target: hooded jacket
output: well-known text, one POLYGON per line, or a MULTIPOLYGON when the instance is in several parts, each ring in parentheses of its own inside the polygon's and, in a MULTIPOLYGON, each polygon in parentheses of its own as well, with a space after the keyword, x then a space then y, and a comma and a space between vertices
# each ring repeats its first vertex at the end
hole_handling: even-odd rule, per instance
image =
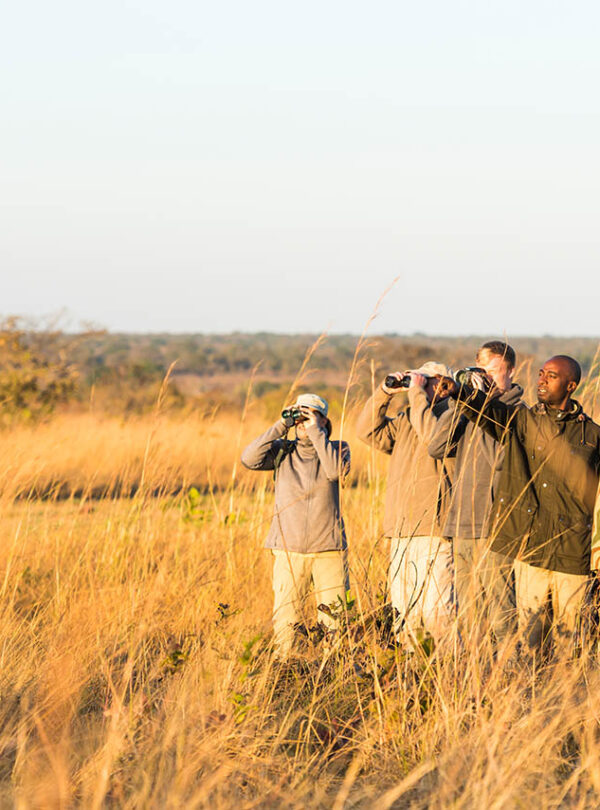
MULTIPOLYGON (((463 415, 455 400, 451 400, 446 412, 439 417, 437 429, 428 449, 433 458, 440 459, 455 457, 456 461, 453 478, 452 494, 447 517, 443 529, 444 536, 470 539, 486 537, 489 531, 489 519, 494 499, 497 493, 504 456, 504 447, 494 437, 479 429, 463 415)), ((524 390, 520 385, 514 384, 498 398, 507 405, 516 405, 521 399, 524 390)))
POLYGON ((477 423, 490 435, 505 445, 505 456, 493 509, 491 528, 494 550, 532 565, 568 574, 587 575, 590 570, 591 534, 595 496, 598 488, 600 464, 600 427, 585 414, 580 404, 572 399, 569 411, 559 411, 539 403, 530 408, 521 404, 511 405, 464 386, 456 396, 465 404, 461 412, 471 421, 477 423))
POLYGON ((280 420, 244 449, 241 459, 245 467, 252 470, 275 470, 275 502, 273 519, 265 543, 265 548, 307 553, 341 550, 346 549, 346 535, 340 511, 339 478, 347 475, 350 468, 350 448, 346 442, 330 441, 325 430, 316 425, 306 427, 306 439, 285 442, 286 427, 280 420))
POLYGON ((437 427, 437 420, 448 408, 448 400, 440 400, 431 407, 424 390, 419 387, 408 388, 408 406, 403 410, 391 407, 394 395, 386 393, 380 386, 366 403, 357 421, 357 430, 359 438, 376 449, 391 456, 388 474, 383 525, 384 535, 390 537, 441 536, 450 492, 450 476, 446 460, 436 460, 428 454, 428 446, 437 427))

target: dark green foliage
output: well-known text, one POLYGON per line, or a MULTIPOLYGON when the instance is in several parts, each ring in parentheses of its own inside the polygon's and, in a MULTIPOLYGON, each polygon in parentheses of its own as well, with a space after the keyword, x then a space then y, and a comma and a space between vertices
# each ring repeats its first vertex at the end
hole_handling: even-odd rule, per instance
POLYGON ((3 424, 10 424, 17 420, 31 420, 51 413, 58 405, 66 402, 75 395, 78 378, 76 367, 70 360, 60 332, 50 331, 35 333, 25 331, 14 317, 0 323, 0 418, 3 424))

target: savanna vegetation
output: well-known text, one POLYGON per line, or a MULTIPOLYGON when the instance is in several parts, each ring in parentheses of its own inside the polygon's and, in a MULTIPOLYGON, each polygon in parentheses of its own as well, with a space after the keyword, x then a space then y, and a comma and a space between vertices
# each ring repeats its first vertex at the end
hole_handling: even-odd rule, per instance
MULTIPOLYGON (((129 336, 31 331, 12 321, 0 333, 0 589, 0 807, 115 808, 331 807, 336 808, 595 808, 600 790, 600 659, 591 614, 579 657, 571 661, 551 661, 537 669, 511 666, 512 640, 495 660, 486 644, 470 638, 434 649, 427 638, 412 651, 396 649, 391 636, 386 580, 387 550, 379 532, 387 460, 355 440, 354 411, 383 370, 407 367, 435 357, 456 366, 469 362, 480 338, 383 337, 365 340, 343 335, 318 342, 315 336, 129 336), (298 639, 300 658, 289 666, 274 661, 270 650, 270 560, 262 545, 272 511, 272 479, 240 469, 239 450, 271 421, 296 388, 321 390, 331 398, 335 432, 351 442, 354 469, 342 496, 350 546, 351 589, 339 645, 325 650, 311 611, 298 639)), ((581 395, 589 412, 600 415, 595 341, 515 340, 529 394, 539 360, 561 349, 577 356, 587 368, 581 395)))

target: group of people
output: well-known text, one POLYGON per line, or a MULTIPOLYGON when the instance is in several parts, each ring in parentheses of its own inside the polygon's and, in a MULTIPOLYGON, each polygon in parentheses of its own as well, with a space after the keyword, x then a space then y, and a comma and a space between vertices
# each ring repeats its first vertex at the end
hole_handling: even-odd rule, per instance
MULTIPOLYGON (((582 375, 578 362, 563 354, 551 358, 539 369, 536 404, 525 405, 522 388, 514 379, 516 352, 502 340, 483 343, 468 374, 455 376, 446 365, 430 361, 415 370, 388 375, 365 404, 356 423, 359 438, 390 457, 382 533, 389 539, 389 585, 397 642, 412 646, 426 634, 440 643, 455 626, 461 643, 489 638, 497 650, 508 640, 519 640, 509 647, 527 657, 537 657, 551 640, 556 649, 571 653, 591 574, 600 568, 600 537, 595 538, 594 516, 600 471, 600 428, 573 397, 582 375)), ((350 470, 350 449, 346 442, 332 441, 327 401, 315 394, 302 394, 280 419, 243 451, 242 461, 249 469, 274 471, 276 507, 265 546, 273 551, 274 645, 279 658, 290 655, 306 595, 312 579, 320 620, 329 634, 334 636, 348 590, 345 529, 340 510, 340 483, 350 470)))

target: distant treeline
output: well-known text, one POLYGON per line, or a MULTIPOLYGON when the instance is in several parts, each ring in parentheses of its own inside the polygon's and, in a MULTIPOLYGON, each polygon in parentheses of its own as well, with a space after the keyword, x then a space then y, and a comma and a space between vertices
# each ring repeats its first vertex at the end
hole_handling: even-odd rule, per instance
MULTIPOLYGON (((307 353, 320 336, 312 334, 285 335, 268 333, 194 334, 177 335, 169 334, 106 334, 66 337, 66 342, 72 341, 71 357, 84 374, 87 384, 98 383, 117 376, 143 382, 162 378, 172 362, 176 361, 175 374, 193 374, 208 378, 217 376, 247 374, 257 365, 261 375, 293 377, 300 369, 307 353)), ((359 359, 363 361, 373 359, 379 368, 407 367, 435 358, 454 366, 472 363, 474 353, 481 342, 498 336, 441 337, 421 335, 405 336, 391 334, 369 337, 363 341, 359 359)), ((591 366, 600 342, 600 338, 584 338, 522 337, 511 340, 521 361, 542 360, 555 353, 569 353, 576 357, 586 371, 591 366)), ((327 335, 314 352, 310 365, 322 372, 345 374, 349 372, 359 341, 357 335, 327 335)))
MULTIPOLYGON (((408 336, 390 334, 360 338, 355 335, 273 334, 269 333, 193 334, 125 334, 94 331, 72 334, 56 329, 34 329, 13 318, 0 324, 0 406, 4 412, 25 412, 31 416, 51 411, 54 407, 77 404, 123 412, 140 412, 152 407, 168 368, 175 362, 165 396, 166 405, 183 407, 190 405, 241 407, 250 377, 254 377, 254 396, 279 402, 282 389, 289 387, 310 354, 302 383, 342 395, 353 367, 353 394, 359 395, 386 371, 415 367, 432 358, 456 368, 473 363, 475 350, 484 341, 499 335, 442 337, 419 334, 408 336)), ((554 353, 567 353, 578 359, 586 373, 593 367, 600 338, 511 337, 519 361, 529 372, 554 353)))

